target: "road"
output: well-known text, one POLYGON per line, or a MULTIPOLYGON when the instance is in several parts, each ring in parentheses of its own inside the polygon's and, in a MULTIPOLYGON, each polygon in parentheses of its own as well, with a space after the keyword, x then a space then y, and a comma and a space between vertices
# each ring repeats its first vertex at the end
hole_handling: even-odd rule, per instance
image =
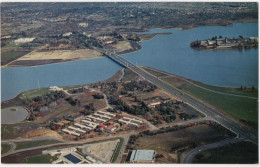
POLYGON ((192 163, 192 160, 195 156, 196 155, 203 151, 204 151, 215 148, 224 146, 230 144, 240 142, 246 139, 244 138, 233 138, 235 139, 231 139, 220 141, 215 143, 209 144, 202 146, 196 148, 191 150, 192 151, 189 151, 181 161, 181 163, 186 163, 184 164, 191 163, 192 163))
MULTIPOLYGON (((181 79, 195 86, 207 91, 219 94, 231 96, 246 98, 253 99, 258 99, 257 97, 247 96, 234 94, 221 92, 209 89, 196 84, 189 80, 182 77, 181 79)), ((158 72, 164 74, 168 75, 167 76, 161 77, 159 77, 159 79, 171 77, 177 77, 176 75, 172 74, 170 74, 166 72, 161 71, 147 67, 144 67, 150 70, 158 72)))
POLYGON ((155 76, 145 71, 134 64, 123 58, 117 55, 111 54, 112 53, 107 53, 108 57, 114 61, 122 65, 123 66, 128 68, 137 74, 148 80, 148 81, 164 90, 174 96, 180 99, 187 104, 193 107, 208 117, 212 119, 220 124, 224 127, 238 135, 240 137, 244 138, 244 137, 256 144, 258 144, 258 136, 252 132, 248 129, 242 126, 236 122, 232 120, 226 116, 220 113, 214 109, 206 105, 199 100, 169 84, 155 76))
POLYGON ((116 161, 114 162, 116 163, 120 163, 121 160, 124 153, 124 151, 126 148, 129 138, 131 135, 129 134, 126 135, 122 138, 124 139, 121 149, 120 147, 120 152, 118 156, 116 161))
POLYGON ((11 145, 10 151, 9 149, 6 153, 2 154, 1 153, 1 157, 3 157, 10 154, 15 150, 16 146, 16 144, 12 141, 1 141, 1 143, 3 143, 11 145))

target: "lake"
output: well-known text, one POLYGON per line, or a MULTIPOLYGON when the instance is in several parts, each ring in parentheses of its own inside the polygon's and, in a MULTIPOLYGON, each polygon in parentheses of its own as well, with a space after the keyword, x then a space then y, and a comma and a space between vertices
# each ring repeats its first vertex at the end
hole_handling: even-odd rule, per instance
MULTIPOLYGON (((258 49, 240 50, 227 50, 201 51, 190 48, 190 43, 195 40, 202 40, 221 35, 222 37, 235 38, 241 35, 244 37, 258 37, 258 23, 236 23, 231 26, 204 26, 184 31, 177 29, 153 29, 146 33, 163 32, 170 32, 173 34, 167 35, 161 35, 157 36, 152 39, 141 44, 143 48, 140 51, 128 54, 122 56, 131 61, 138 64, 152 67, 202 82, 213 85, 234 87, 247 86, 258 86, 258 49)), ((2 101, 9 99, 24 91, 32 89, 38 88, 38 80, 41 87, 58 86, 65 86, 96 82, 109 78, 118 71, 122 67, 107 58, 100 58, 96 59, 62 63, 31 67, 18 67, 2 68, 1 97, 2 101)))

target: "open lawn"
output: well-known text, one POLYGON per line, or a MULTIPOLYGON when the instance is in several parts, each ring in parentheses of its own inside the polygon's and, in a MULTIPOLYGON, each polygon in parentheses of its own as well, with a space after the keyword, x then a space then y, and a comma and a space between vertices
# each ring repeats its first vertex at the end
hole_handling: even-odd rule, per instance
POLYGON ((258 97, 258 92, 257 88, 253 88, 255 89, 253 91, 252 88, 248 88, 244 89, 244 87, 241 91, 241 88, 224 87, 221 87, 209 85, 199 82, 195 81, 192 81, 196 84, 202 87, 212 90, 220 92, 233 94, 246 96, 257 97, 258 97))
POLYGON ((4 145, 2 142, 1 147, 1 154, 3 154, 7 152, 11 149, 11 145, 9 144, 4 143, 4 145))
POLYGON ((27 91, 22 93, 19 97, 19 98, 23 100, 27 98, 30 99, 34 98, 35 97, 45 95, 46 93, 50 93, 49 89, 47 88, 39 88, 41 89, 36 89, 27 91))
POLYGON ((55 157, 53 157, 49 155, 40 155, 36 156, 30 157, 24 159, 22 163, 31 163, 33 164, 38 163, 42 164, 40 163, 48 164, 46 163, 50 164, 53 160, 54 161, 58 159, 55 157))
POLYGON ((61 141, 53 140, 36 140, 34 141, 30 141, 18 142, 14 143, 18 146, 16 146, 16 150, 18 150, 28 148, 40 146, 49 145, 49 144, 62 143, 61 141))
POLYGON ((194 160, 193 158, 193 163, 203 163, 214 164, 218 163, 225 164, 247 164, 258 163, 258 146, 249 142, 241 142, 233 144, 223 147, 217 148, 210 150, 202 152, 195 156, 194 160))
POLYGON ((209 92, 200 88, 193 86, 182 86, 181 89, 186 92, 197 98, 198 98, 215 107, 220 109, 233 117, 238 120, 245 120, 252 123, 253 125, 254 123, 256 128, 257 127, 258 119, 258 103, 256 99, 251 99, 239 97, 223 95, 214 93, 213 92, 209 92))

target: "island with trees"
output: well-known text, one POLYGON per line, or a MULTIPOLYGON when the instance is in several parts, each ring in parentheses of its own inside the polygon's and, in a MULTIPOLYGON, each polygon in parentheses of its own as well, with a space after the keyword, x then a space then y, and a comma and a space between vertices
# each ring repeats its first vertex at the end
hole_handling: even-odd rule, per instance
POLYGON ((254 37, 244 38, 243 36, 239 36, 239 38, 228 38, 226 37, 224 38, 221 36, 218 37, 216 36, 210 39, 202 40, 197 40, 193 42, 191 42, 190 46, 194 49, 204 50, 221 49, 246 49, 254 47, 254 48, 258 47, 258 37, 254 37))

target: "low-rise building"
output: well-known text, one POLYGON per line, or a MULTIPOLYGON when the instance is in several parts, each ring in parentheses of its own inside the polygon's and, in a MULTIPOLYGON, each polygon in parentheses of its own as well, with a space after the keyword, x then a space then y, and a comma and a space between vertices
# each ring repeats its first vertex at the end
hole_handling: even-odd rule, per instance
POLYGON ((133 150, 131 154, 131 156, 129 162, 132 163, 154 163, 155 159, 155 151, 153 150, 133 150))

